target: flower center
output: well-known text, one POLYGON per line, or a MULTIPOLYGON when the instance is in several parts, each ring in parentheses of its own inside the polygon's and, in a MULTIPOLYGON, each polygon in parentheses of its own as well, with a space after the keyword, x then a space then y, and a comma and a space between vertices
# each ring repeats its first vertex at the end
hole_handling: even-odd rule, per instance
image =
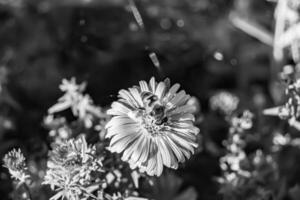
POLYGON ((164 123, 157 119, 153 116, 149 115, 149 114, 145 112, 143 113, 143 117, 142 124, 143 126, 147 131, 148 132, 152 135, 156 135, 160 133, 161 129, 164 127, 164 123))

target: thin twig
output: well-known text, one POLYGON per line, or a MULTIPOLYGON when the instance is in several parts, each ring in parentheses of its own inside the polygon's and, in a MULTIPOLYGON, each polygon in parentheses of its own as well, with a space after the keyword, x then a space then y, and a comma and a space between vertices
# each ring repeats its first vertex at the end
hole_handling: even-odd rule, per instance
POLYGON ((25 182, 22 182, 18 183, 15 187, 16 191, 21 190, 22 194, 22 199, 27 200, 32 200, 32 198, 29 187, 27 185, 25 182), (23 196, 24 195, 26 196, 23 196))
MULTIPOLYGON (((132 13, 138 25, 141 30, 145 31, 145 26, 141 15, 134 1, 135 0, 128 0, 129 2, 129 6, 132 13)), ((157 55, 153 50, 149 51, 150 47, 146 45, 145 50, 150 52, 148 54, 148 55, 151 61, 157 70, 160 76, 163 77, 163 72, 157 55)))
POLYGON ((129 0, 129 5, 135 19, 137 23, 141 29, 144 29, 144 25, 142 17, 134 2, 134 0, 129 0))

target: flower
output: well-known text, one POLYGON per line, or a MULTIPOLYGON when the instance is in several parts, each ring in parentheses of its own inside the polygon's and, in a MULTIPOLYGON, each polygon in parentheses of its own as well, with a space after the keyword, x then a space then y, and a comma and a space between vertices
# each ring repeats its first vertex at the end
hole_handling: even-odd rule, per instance
POLYGON ((283 119, 291 120, 299 118, 300 114, 300 93, 299 95, 300 89, 300 79, 295 79, 297 80, 291 80, 289 84, 287 85, 285 89, 286 99, 284 104, 279 106, 274 107, 265 109, 262 114, 273 116, 277 116, 283 119))
POLYGON ((107 131, 106 138, 111 138, 109 148, 110 152, 122 153, 122 160, 127 161, 132 169, 139 168, 141 172, 145 172, 149 175, 161 175, 164 166, 175 169, 179 168, 177 163, 181 163, 188 159, 197 147, 196 136, 199 132, 198 128, 194 126, 194 115, 192 114, 195 108, 186 102, 191 98, 182 90, 178 92, 180 85, 175 83, 171 88, 169 78, 162 82, 157 83, 153 77, 152 77, 148 85, 146 81, 140 81, 139 86, 135 86, 126 90, 123 89, 119 91, 119 99, 112 103, 111 109, 106 112, 113 116, 106 126, 107 131))
POLYGON ((59 87, 61 91, 65 93, 62 97, 59 98, 57 103, 49 108, 48 111, 49 114, 52 114, 63 111, 67 109, 71 109, 73 115, 77 117, 84 122, 85 127, 87 128, 91 128, 93 124, 93 120, 96 118, 102 118, 106 116, 102 113, 102 112, 101 108, 94 105, 92 98, 88 95, 83 93, 86 87, 86 83, 77 84, 75 79, 74 77, 69 81, 63 78, 62 83, 59 87))
POLYGON ((97 189, 101 186, 101 181, 98 176, 103 173, 102 164, 102 157, 96 156, 96 150, 95 146, 88 146, 84 137, 79 137, 77 140, 71 139, 64 143, 54 144, 53 149, 49 154, 49 157, 47 165, 48 167, 44 180, 43 184, 49 184, 52 190, 56 189, 57 194, 52 197, 51 200, 54 200, 65 197, 71 200, 76 200, 85 197, 93 197, 91 192, 97 189))
POLYGON ((69 82, 67 79, 64 79, 63 78, 62 83, 59 87, 61 91, 68 93, 74 93, 72 94, 79 92, 79 93, 84 91, 86 87, 86 83, 84 82, 80 84, 78 84, 76 83, 76 79, 73 77, 72 77, 69 82))
POLYGON ((24 183, 29 177, 29 175, 27 173, 27 166, 25 162, 25 158, 20 149, 16 150, 17 149, 13 149, 13 150, 9 152, 5 155, 3 160, 4 162, 4 167, 6 167, 9 171, 12 177, 19 181, 21 182, 19 183, 24 183))
POLYGON ((230 126, 231 132, 243 132, 243 131, 251 129, 253 125, 253 120, 254 116, 253 113, 248 110, 246 110, 242 112, 240 116, 234 116, 230 119, 231 127, 230 126))
POLYGON ((211 109, 214 110, 220 111, 221 113, 226 115, 230 115, 237 109, 239 102, 239 98, 233 94, 229 93, 231 92, 224 91, 220 91, 211 97, 209 101, 211 109))
POLYGON ((71 128, 68 126, 67 121, 65 117, 56 117, 53 115, 49 114, 44 118, 43 125, 50 130, 49 132, 49 136, 54 139, 55 143, 62 143, 66 140, 72 137, 73 132, 71 128))

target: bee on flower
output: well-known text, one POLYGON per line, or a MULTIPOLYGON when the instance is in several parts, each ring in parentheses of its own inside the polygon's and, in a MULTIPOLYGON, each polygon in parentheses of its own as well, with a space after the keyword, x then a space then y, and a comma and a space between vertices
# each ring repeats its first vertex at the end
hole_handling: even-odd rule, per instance
POLYGON ((25 158, 20 149, 16 150, 17 149, 13 149, 13 150, 9 152, 5 155, 3 159, 4 165, 9 171, 12 177, 13 178, 17 180, 21 183, 25 183, 25 181, 29 178, 27 164, 26 166, 25 159, 25 158))
POLYGON ((178 92, 180 85, 178 84, 171 86, 168 78, 161 82, 157 83, 153 77, 148 84, 146 81, 140 81, 139 86, 135 86, 126 90, 123 89, 119 91, 119 99, 112 103, 111 108, 106 113, 113 116, 106 126, 107 131, 106 138, 111 138, 109 148, 110 152, 122 153, 122 160, 127 161, 132 169, 138 168, 141 172, 145 172, 151 176, 155 175, 157 176, 161 175, 164 166, 170 168, 177 169, 179 163, 185 162, 194 152, 198 145, 196 141, 196 137, 199 132, 198 128, 194 126, 194 117, 193 113, 195 109, 194 105, 186 104, 190 98, 183 89, 178 92))

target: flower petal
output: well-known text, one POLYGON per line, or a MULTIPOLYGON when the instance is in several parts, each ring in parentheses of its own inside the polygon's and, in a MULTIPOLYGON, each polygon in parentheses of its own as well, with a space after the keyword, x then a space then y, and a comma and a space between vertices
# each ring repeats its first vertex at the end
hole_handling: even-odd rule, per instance
POLYGON ((146 81, 140 81, 139 84, 142 92, 143 91, 149 91, 149 89, 148 85, 146 81))
POLYGON ((133 161, 140 162, 140 160, 139 159, 144 149, 145 148, 147 147, 143 146, 145 141, 146 140, 148 139, 144 136, 141 136, 139 141, 138 141, 136 145, 136 149, 133 153, 131 158, 133 161))
POLYGON ((157 156, 156 160, 157 159, 156 171, 155 174, 156 176, 160 176, 162 174, 163 168, 163 163, 162 159, 161 154, 158 153, 157 156))
POLYGON ((122 125, 109 127, 107 130, 107 133, 105 137, 108 138, 112 137, 113 135, 120 134, 124 134, 128 133, 129 134, 135 132, 136 132, 140 129, 139 128, 136 124, 124 124, 122 125))
POLYGON ((138 88, 129 88, 129 90, 131 94, 134 98, 137 103, 139 108, 142 107, 143 107, 143 102, 140 94, 138 90, 136 89, 138 88))
POLYGON ((166 113, 168 113, 168 115, 173 115, 187 113, 191 113, 195 112, 196 108, 195 106, 191 105, 185 105, 177 107, 174 109, 170 110, 166 113))
POLYGON ((165 82, 160 82, 157 87, 155 91, 155 95, 159 98, 157 99, 162 99, 163 96, 165 92, 166 87, 164 83, 165 82))
POLYGON ((159 152, 160 152, 163 160, 164 165, 168 167, 171 167, 172 163, 172 158, 173 156, 171 151, 170 153, 164 142, 162 138, 158 137, 155 139, 157 140, 159 152))
POLYGON ((120 153, 132 142, 138 137, 138 134, 134 133, 132 134, 127 134, 129 135, 124 134, 120 134, 113 137, 110 143, 111 151, 114 152, 120 153))
POLYGON ((142 137, 144 137, 139 131, 138 136, 130 145, 129 144, 127 148, 123 153, 122 160, 129 161, 127 160, 132 160, 133 162, 132 158, 132 155, 135 150, 137 150, 137 143, 138 145, 142 137))
MULTIPOLYGON (((192 154, 194 153, 194 149, 190 142, 175 134, 169 135, 169 137, 179 146, 191 152, 192 152, 192 154)), ((195 142, 194 144, 196 144, 195 142)))
POLYGON ((185 103, 185 100, 188 100, 187 96, 184 90, 182 90, 174 96, 170 101, 170 104, 178 106, 183 105, 181 104, 185 103))
POLYGON ((179 89, 180 88, 180 84, 176 83, 177 84, 174 84, 166 94, 165 101, 169 101, 172 97, 173 98, 176 93, 179 89))
POLYGON ((174 115, 170 115, 170 121, 173 121, 171 122, 176 121, 174 122, 178 121, 180 122, 183 121, 195 121, 195 118, 193 114, 187 113, 178 113, 174 115))
POLYGON ((125 124, 135 124, 135 121, 134 121, 130 118, 124 115, 120 116, 116 116, 112 117, 112 119, 107 123, 105 127, 106 129, 113 126, 119 126, 125 124))
POLYGON ((152 77, 149 82, 150 89, 152 93, 154 93, 156 89, 156 82, 154 77, 152 77))
POLYGON ((165 139, 165 140, 171 148, 176 157, 178 161, 179 162, 183 162, 185 161, 185 157, 184 156, 180 150, 177 146, 170 138, 166 136, 165 139))
POLYGON ((119 97, 122 98, 128 102, 132 107, 136 107, 136 108, 140 106, 138 104, 132 95, 131 94, 131 93, 126 90, 123 89, 119 91, 119 97))
POLYGON ((143 146, 143 150, 139 159, 140 162, 143 163, 146 161, 147 161, 147 159, 149 155, 149 145, 150 147, 149 143, 149 139, 146 138, 144 143, 143 146))
POLYGON ((121 102, 116 101, 112 103, 111 107, 117 111, 122 112, 120 113, 126 114, 132 110, 128 107, 128 106, 121 102))
POLYGON ((171 83, 170 84, 170 79, 168 78, 167 77, 164 81, 164 83, 166 88, 166 92, 169 91, 171 83))

